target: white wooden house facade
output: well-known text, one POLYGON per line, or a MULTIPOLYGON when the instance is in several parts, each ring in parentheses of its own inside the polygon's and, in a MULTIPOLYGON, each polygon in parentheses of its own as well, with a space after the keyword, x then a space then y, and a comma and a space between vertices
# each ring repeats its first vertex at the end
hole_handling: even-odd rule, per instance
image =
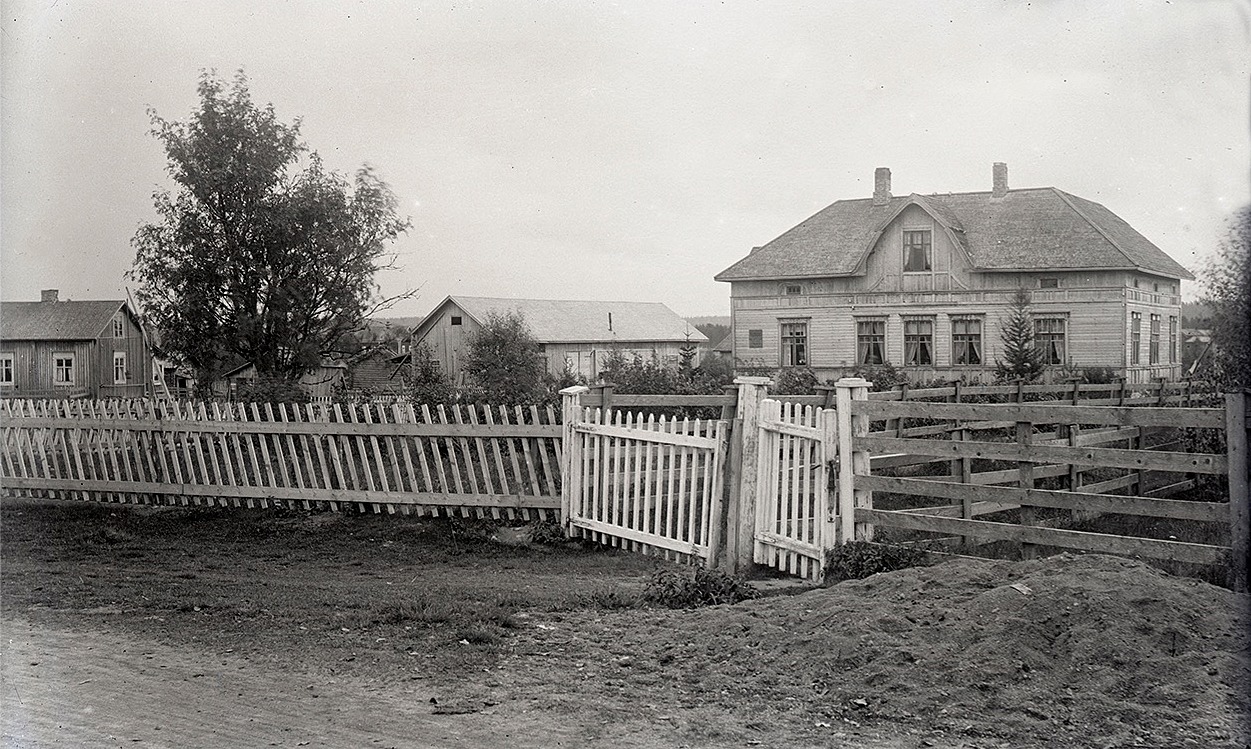
POLYGON ((1001 326, 1018 287, 1029 291, 1036 343, 1048 361, 1047 379, 1057 379, 1077 369, 1106 368, 1134 383, 1180 375, 1181 282, 1194 276, 1105 207, 1053 188, 1007 189, 1007 165, 995 164, 992 191, 956 194, 891 196, 889 169, 877 169, 873 198, 838 201, 718 274, 717 280, 731 283, 732 354, 738 368, 812 367, 822 379, 885 363, 902 368, 912 382, 940 379, 987 380, 1001 354, 1001 326))

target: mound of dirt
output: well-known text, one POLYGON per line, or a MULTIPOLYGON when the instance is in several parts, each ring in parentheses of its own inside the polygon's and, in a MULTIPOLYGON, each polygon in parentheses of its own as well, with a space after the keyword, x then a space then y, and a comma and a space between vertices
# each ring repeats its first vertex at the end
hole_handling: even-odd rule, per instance
POLYGON ((1029 562, 954 561, 875 576, 801 594, 693 611, 604 614, 566 623, 576 635, 561 645, 584 651, 588 661, 628 663, 634 686, 678 691, 678 701, 757 706, 767 712, 780 710, 815 727, 896 724, 943 747, 958 739, 1026 746, 1245 746, 1250 699, 1247 598, 1196 580, 1169 576, 1139 562, 1107 556, 1066 554, 1029 562))

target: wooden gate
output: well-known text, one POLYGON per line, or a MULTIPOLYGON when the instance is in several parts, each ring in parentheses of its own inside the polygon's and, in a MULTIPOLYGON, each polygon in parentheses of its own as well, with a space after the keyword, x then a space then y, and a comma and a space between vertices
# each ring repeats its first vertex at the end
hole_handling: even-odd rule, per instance
POLYGON ((824 550, 836 543, 835 508, 831 502, 830 465, 836 459, 837 427, 835 410, 765 399, 761 403, 759 421, 757 496, 753 556, 754 562, 819 582, 824 576, 824 550))
POLYGON ((567 469, 563 500, 565 524, 571 535, 584 535, 597 542, 648 553, 661 553, 669 558, 705 560, 710 566, 717 553, 721 520, 722 474, 729 432, 727 421, 668 418, 580 407, 567 399, 564 417, 567 469))

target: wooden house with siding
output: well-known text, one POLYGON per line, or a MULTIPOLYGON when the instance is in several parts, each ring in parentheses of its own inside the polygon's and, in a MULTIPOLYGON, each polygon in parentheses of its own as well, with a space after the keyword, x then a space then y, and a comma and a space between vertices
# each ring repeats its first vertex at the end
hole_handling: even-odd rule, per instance
POLYGON ((136 315, 124 301, 61 301, 57 290, 44 290, 39 302, 0 302, 0 397, 41 398, 122 398, 145 397, 151 394, 153 382, 153 358, 136 315))
POLYGON ((605 356, 614 351, 675 364, 684 346, 707 344, 708 338, 662 303, 519 299, 463 296, 446 297, 412 332, 413 344, 426 344, 453 382, 460 382, 469 339, 493 315, 519 314, 542 347, 549 373, 558 375, 567 369, 593 380, 598 378, 605 356))
POLYGON ((995 163, 990 192, 891 195, 890 169, 877 168, 873 197, 837 201, 715 276, 731 285, 732 355, 738 368, 812 367, 822 379, 841 376, 856 368, 888 363, 903 369, 912 382, 940 379, 986 380, 1001 354, 1001 326, 1017 288, 1030 293, 1036 346, 1045 353, 1048 379, 1058 379, 1075 369, 1106 368, 1134 383, 1180 375, 1181 282, 1194 276, 1106 207, 1052 187, 1008 189, 1007 165, 995 163))

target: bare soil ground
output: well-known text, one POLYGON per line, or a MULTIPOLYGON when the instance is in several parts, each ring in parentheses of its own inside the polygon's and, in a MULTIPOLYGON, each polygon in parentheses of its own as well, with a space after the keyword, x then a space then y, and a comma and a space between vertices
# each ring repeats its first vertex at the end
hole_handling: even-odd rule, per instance
POLYGON ((3 733, 5 746, 639 746, 1021 747, 1246 746, 1251 671, 1248 667, 1248 599, 1196 580, 1171 577, 1137 562, 1101 556, 1060 556, 1032 562, 950 562, 799 593, 689 611, 651 610, 632 605, 658 561, 651 558, 600 550, 498 544, 483 523, 412 518, 103 505, 7 498, 0 502, 0 612, 3 624, 3 733))

